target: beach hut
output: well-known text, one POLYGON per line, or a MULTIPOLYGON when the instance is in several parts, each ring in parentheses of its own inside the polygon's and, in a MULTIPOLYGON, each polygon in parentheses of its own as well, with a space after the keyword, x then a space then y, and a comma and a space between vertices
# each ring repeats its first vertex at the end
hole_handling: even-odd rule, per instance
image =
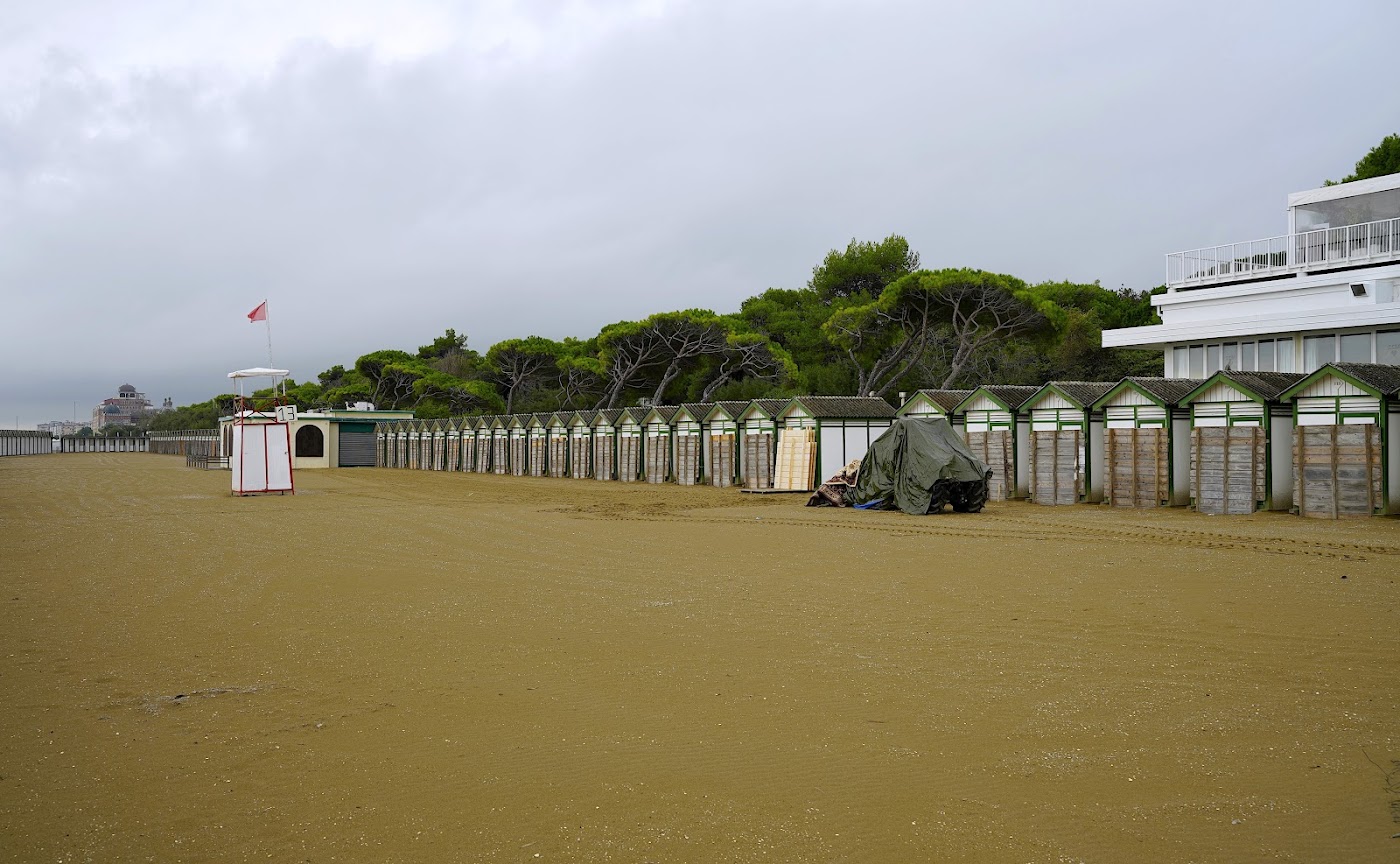
POLYGON ((1374 364, 1330 363, 1307 376, 1284 391, 1279 398, 1292 403, 1295 424, 1293 454, 1294 511, 1305 517, 1326 518, 1400 514, 1400 419, 1400 367, 1374 364))
POLYGON ((548 425, 550 414, 530 414, 526 422, 527 438, 527 473, 531 476, 539 477, 546 475, 548 466, 548 425))
POLYGON ((594 424, 591 416, 597 412, 571 412, 567 415, 568 437, 568 476, 576 480, 581 480, 592 476, 592 457, 594 457, 594 424))
POLYGON ((569 475, 574 479, 585 479, 591 476, 592 446, 592 427, 591 416, 597 412, 585 411, 575 411, 568 415, 568 428, 570 460, 569 465, 569 475))
POLYGON ((446 430, 446 441, 444 470, 453 472, 461 470, 462 454, 463 428, 466 422, 465 418, 452 418, 447 421, 446 430))
POLYGON ((406 469, 410 467, 409 457, 411 428, 414 423, 406 420, 399 423, 395 434, 395 445, 397 454, 396 467, 402 469, 406 469))
POLYGON ((1092 406, 1116 386, 1112 382, 1055 381, 1046 384, 1021 406, 1021 413, 1029 415, 1031 444, 1028 454, 1029 497, 1032 502, 1044 505, 1061 505, 1079 503, 1100 503, 1103 499, 1103 413, 1092 406))
POLYGON ((474 425, 475 439, 475 461, 474 465, 476 473, 490 473, 492 469, 492 443, 494 415, 484 415, 477 418, 474 425))
POLYGON ((776 452, 776 415, 787 405, 788 399, 759 399, 750 401, 737 419, 739 430, 739 452, 741 483, 748 489, 773 489, 773 469, 776 452))
POLYGON ((1102 467, 1104 502, 1116 507, 1182 506, 1189 503, 1190 433, 1190 412, 1180 401, 1203 382, 1196 379, 1172 379, 1148 377, 1126 377, 1096 402, 1094 408, 1103 412, 1104 440, 1102 467))
POLYGON ((653 406, 646 409, 641 423, 643 431, 643 473, 647 483, 658 484, 662 483, 671 478, 673 440, 671 422, 679 406, 653 406))
POLYGON ((509 425, 512 419, 511 415, 497 415, 492 418, 491 433, 491 470, 493 474, 504 475, 511 471, 510 437, 509 425))
POLYGON ((593 478, 600 481, 609 481, 617 479, 617 425, 623 415, 623 409, 603 409, 593 413, 591 421, 593 478))
POLYGON ((673 439, 673 473, 675 481, 680 485, 695 485, 701 483, 709 470, 706 457, 705 416, 715 407, 714 403, 682 403, 670 420, 673 439))
POLYGON ((431 462, 429 466, 430 470, 439 471, 446 470, 447 454, 447 441, 449 429, 452 425, 450 420, 436 420, 432 425, 431 462))
POLYGON ((425 466, 424 441, 428 434, 428 420, 415 420, 409 422, 409 468, 413 470, 422 470, 425 466))
POLYGON ((568 421, 570 414, 562 412, 557 412, 549 415, 546 422, 547 468, 548 477, 559 478, 568 476, 569 467, 570 441, 568 421))
POLYGON ((864 457, 871 443, 888 429, 896 413, 885 400, 877 397, 841 396, 800 396, 792 399, 778 412, 776 419, 779 429, 774 488, 800 490, 813 489, 824 480, 836 474, 850 461, 864 457))
POLYGON ((387 453, 388 424, 382 420, 375 423, 375 467, 388 467, 387 453))
POLYGON ((1191 413, 1191 451, 1190 498, 1196 511, 1214 515, 1246 514, 1261 510, 1286 510, 1292 507, 1292 405, 1279 399, 1281 394, 1304 377, 1298 373, 1221 371, 1209 377, 1181 400, 1191 413))
POLYGON ((643 424, 648 408, 632 407, 623 409, 615 422, 617 441, 617 479, 622 482, 635 482, 641 479, 644 465, 643 448, 644 429, 643 424))
POLYGON ((995 501, 1026 497, 1029 487, 1029 469, 1027 457, 1030 444, 1029 417, 1021 412, 1022 405, 1039 391, 1039 387, 1016 385, 984 385, 973 390, 954 410, 954 416, 962 418, 964 438, 973 454, 991 468, 993 473, 988 485, 988 500, 995 501))
POLYGON ((922 389, 914 392, 900 407, 896 412, 897 416, 908 417, 944 418, 949 420, 958 434, 963 435, 962 417, 953 413, 958 405, 971 394, 972 390, 932 389, 922 389))
POLYGON ((528 433, 531 414, 515 414, 508 417, 506 425, 509 443, 508 468, 510 474, 514 476, 525 476, 529 466, 528 433))
POLYGON ((728 487, 738 482, 739 474, 738 444, 739 436, 739 418, 750 403, 742 401, 721 401, 715 403, 702 419, 706 467, 711 486, 728 487))

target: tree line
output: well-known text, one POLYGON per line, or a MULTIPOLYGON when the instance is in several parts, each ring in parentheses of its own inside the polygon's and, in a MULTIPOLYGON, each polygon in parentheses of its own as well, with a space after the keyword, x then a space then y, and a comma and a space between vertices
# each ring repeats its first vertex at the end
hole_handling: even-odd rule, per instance
MULTIPOLYGON (((871 394, 892 399, 898 391, 975 386, 980 383, 1039 384, 1052 379, 1112 380, 1130 374, 1160 374, 1160 352, 1102 348, 1100 330, 1155 323, 1150 293, 1067 282, 1027 283, 1013 276, 970 269, 924 269, 905 238, 894 235, 877 241, 854 241, 827 254, 801 288, 773 288, 744 301, 735 313, 690 308, 607 325, 592 337, 557 340, 539 336, 505 339, 481 353, 469 346, 467 335, 451 329, 414 352, 388 348, 360 356, 351 366, 335 365, 311 381, 287 382, 287 395, 303 409, 334 408, 363 401, 382 409, 410 409, 424 419, 477 414, 544 412, 621 407, 646 397, 656 404, 817 394, 871 394)), ((149 429, 212 428, 231 408, 232 396, 226 395, 151 417, 149 429)))

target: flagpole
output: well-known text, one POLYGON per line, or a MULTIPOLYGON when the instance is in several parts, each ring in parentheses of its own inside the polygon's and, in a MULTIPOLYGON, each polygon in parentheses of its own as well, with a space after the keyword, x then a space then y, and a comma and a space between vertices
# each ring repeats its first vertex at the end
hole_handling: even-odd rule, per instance
MULTIPOLYGON (((272 341, 270 325, 270 308, 266 300, 264 303, 264 314, 263 319, 265 324, 267 337, 268 365, 269 368, 274 368, 273 360, 272 341)), ((284 378, 282 389, 285 395, 285 380, 284 378)), ((275 378, 274 380, 274 391, 276 386, 275 378)))

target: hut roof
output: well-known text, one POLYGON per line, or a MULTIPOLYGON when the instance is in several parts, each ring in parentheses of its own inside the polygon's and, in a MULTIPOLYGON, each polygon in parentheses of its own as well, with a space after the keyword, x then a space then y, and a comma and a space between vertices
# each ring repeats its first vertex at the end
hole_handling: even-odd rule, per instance
POLYGON ((659 406, 652 406, 646 412, 647 415, 654 413, 661 418, 664 422, 668 423, 672 420, 679 409, 679 406, 672 406, 663 405, 659 406))
POLYGON ((731 400, 714 402, 703 417, 708 420, 711 415, 721 412, 727 415, 732 419, 737 419, 744 411, 747 407, 749 403, 745 401, 731 400))
POLYGON ((1056 381, 1050 381, 1037 392, 1043 392, 1051 388, 1072 402, 1083 408, 1088 408, 1116 387, 1116 382, 1056 381))
POLYGON ((1342 363, 1328 364, 1293 384, 1279 398, 1290 398, 1317 379, 1330 373, 1349 380, 1367 390, 1371 391, 1380 396, 1400 396, 1400 367, 1380 364, 1342 363))
POLYGON ((1245 372, 1229 370, 1223 370, 1208 377, 1181 400, 1184 404, 1194 401, 1218 381, 1225 381, 1253 398, 1267 402, 1277 401, 1282 393, 1303 379, 1304 375, 1296 373, 1268 372, 1245 372))
POLYGON ((734 415, 736 418, 746 413, 751 409, 756 407, 761 412, 770 417, 776 416, 791 400, 787 399, 756 399, 744 404, 746 406, 739 410, 738 414, 734 415))
POLYGON ((552 425, 557 424, 567 426, 571 419, 574 412, 554 412, 548 416, 548 422, 552 425))
POLYGON ((847 418, 894 417, 895 412, 884 399, 877 397, 843 396, 798 396, 789 401, 782 410, 791 405, 800 405, 810 417, 842 419, 847 418))
POLYGON ((1125 378, 1095 402, 1093 407, 1100 408, 1126 389, 1136 389, 1161 404, 1169 407, 1177 405, 1203 382, 1199 379, 1175 379, 1135 376, 1130 376, 1125 378))
POLYGON ((625 418, 630 418, 639 424, 643 423, 647 414, 650 410, 650 408, 638 406, 634 406, 622 409, 622 413, 619 417, 619 420, 625 418))
POLYGON ((1030 398, 1040 391, 1040 387, 1025 385, 983 385, 970 393, 959 406, 971 399, 979 392, 984 392, 1000 403, 1005 405, 1012 410, 1016 410, 1023 406, 1030 398))
POLYGON ((625 409, 604 409, 597 412, 597 419, 601 419, 609 425, 615 425, 623 416, 625 409))
POLYGON ((916 391, 915 396, 922 395, 934 404, 941 408, 946 412, 950 412, 973 392, 972 390, 928 389, 921 389, 916 391))
POLYGON ((716 403, 708 402, 703 403, 682 403, 679 409, 684 411, 692 418, 698 421, 703 420, 716 403))

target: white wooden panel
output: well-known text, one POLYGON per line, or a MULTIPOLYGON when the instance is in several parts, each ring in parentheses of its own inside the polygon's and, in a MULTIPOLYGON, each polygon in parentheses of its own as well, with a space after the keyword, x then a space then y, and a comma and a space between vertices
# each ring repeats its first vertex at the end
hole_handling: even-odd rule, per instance
POLYGON ((1244 402, 1253 401, 1250 397, 1227 383, 1223 382, 1217 382, 1205 391, 1193 401, 1198 404, 1205 402, 1244 402))
MULTIPOLYGON (((1034 409, 1042 410, 1047 409, 1058 409, 1075 408, 1076 406, 1058 393, 1053 391, 1048 391, 1037 400, 1033 405, 1034 409)), ((1027 407, 1031 406, 1023 406, 1023 410, 1027 407)))
POLYGON ((999 412, 1006 411, 1003 407, 984 394, 978 394, 968 403, 964 413, 970 414, 975 411, 988 411, 999 412))
POLYGON ((1113 396, 1105 405, 1110 411, 1112 406, 1131 406, 1156 404, 1148 396, 1133 388, 1129 387, 1113 396))
POLYGON ((1364 390, 1345 380, 1334 375, 1328 374, 1314 382, 1300 392, 1299 397, 1348 396, 1364 396, 1368 395, 1364 390))

